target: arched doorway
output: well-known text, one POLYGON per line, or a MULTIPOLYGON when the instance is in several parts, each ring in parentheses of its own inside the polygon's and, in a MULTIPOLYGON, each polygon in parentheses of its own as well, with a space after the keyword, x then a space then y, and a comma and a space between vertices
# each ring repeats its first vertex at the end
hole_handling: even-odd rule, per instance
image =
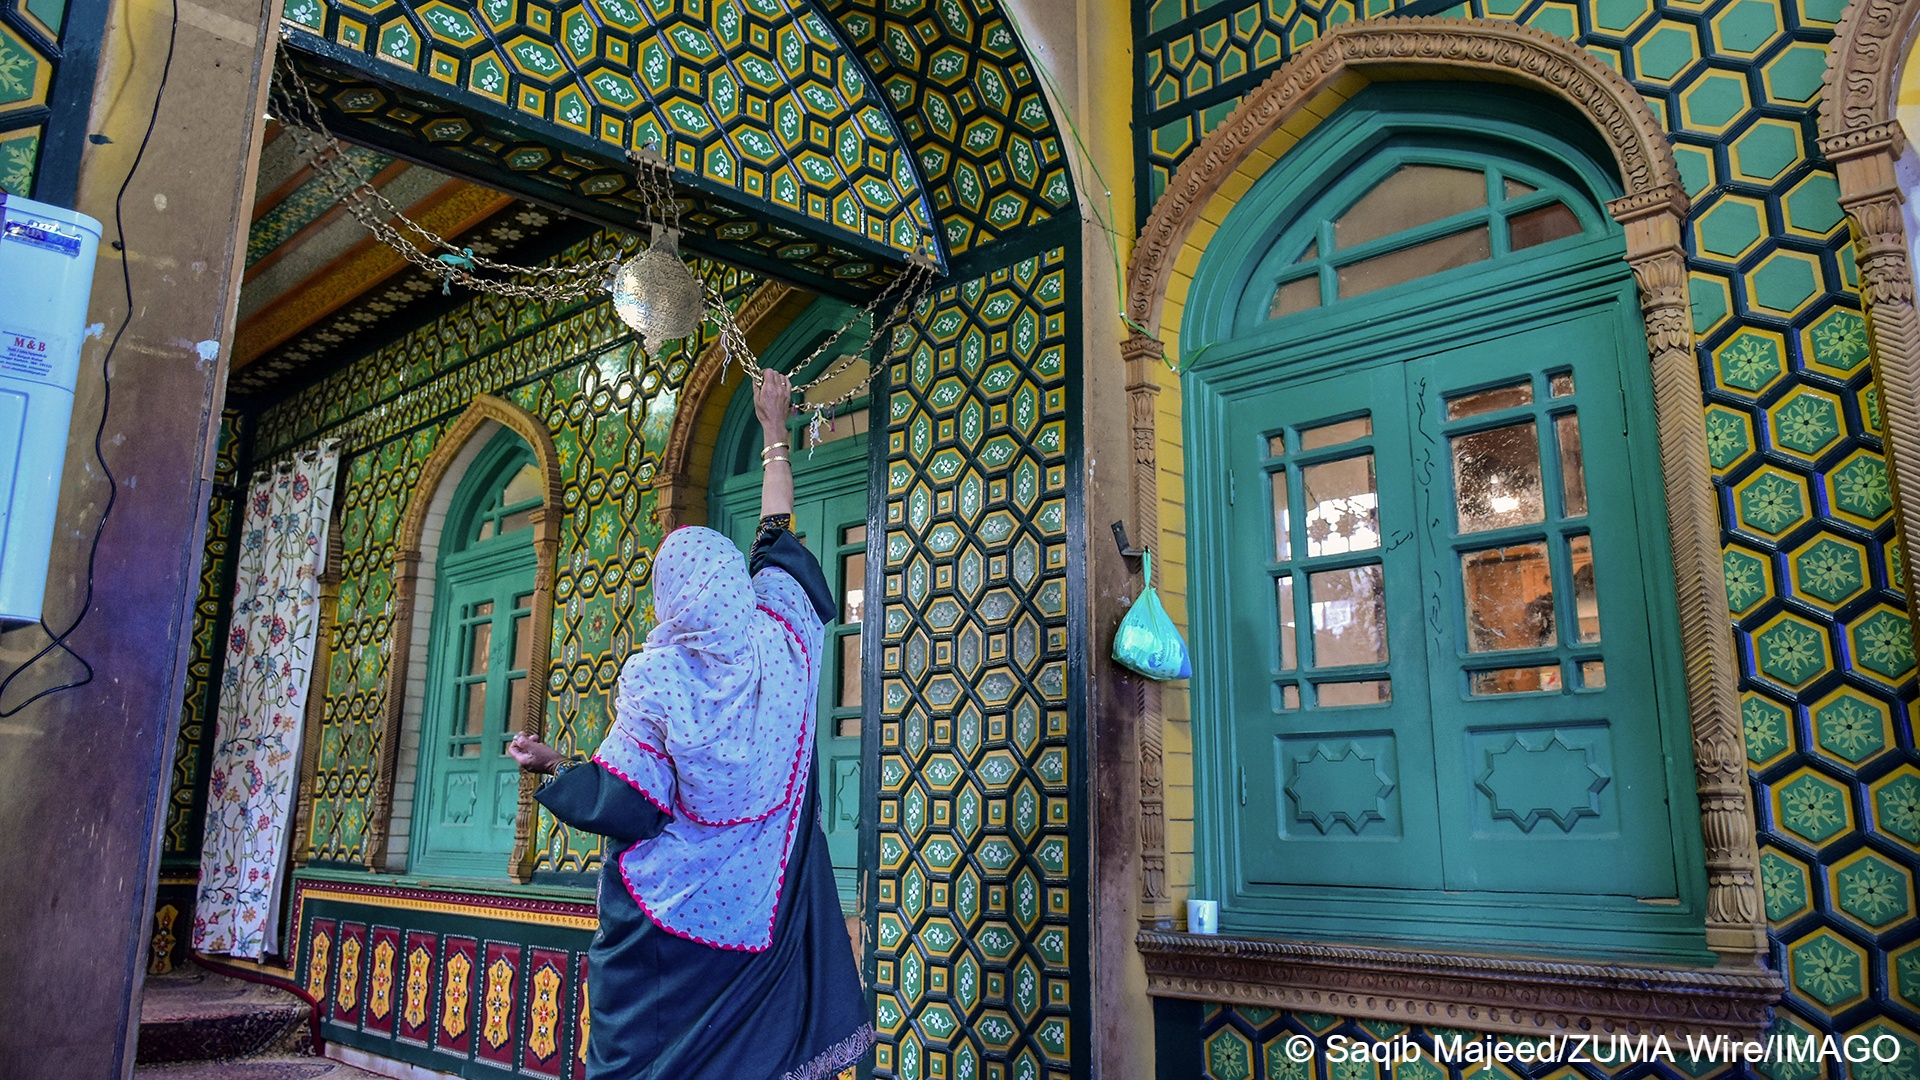
POLYGON ((1671 563, 1638 301, 1622 229, 1605 210, 1621 193, 1605 147, 1545 99, 1460 85, 1411 84, 1365 88, 1266 173, 1227 218, 1197 267, 1181 330, 1194 619, 1202 886, 1223 899, 1222 926, 1353 940, 1453 943, 1695 964, 1706 961, 1705 894, 1673 588, 1649 571, 1671 563))
POLYGON ((452 495, 436 555, 436 593, 431 616, 410 871, 498 878, 514 848, 521 776, 505 749, 527 716, 535 635, 535 589, 539 562, 535 541, 536 517, 544 506, 545 479, 531 447, 513 431, 501 429, 481 448, 452 495))
MULTIPOLYGON (((869 504, 868 397, 863 397, 842 408, 813 441, 807 403, 831 400, 868 378, 867 337, 864 327, 854 328, 822 352, 823 343, 854 313, 846 304, 822 297, 803 311, 763 354, 766 366, 790 372, 797 385, 815 378, 848 357, 859 356, 846 369, 803 396, 803 411, 789 421, 795 488, 794 531, 820 561, 831 589, 840 599, 839 619, 829 624, 820 688, 817 756, 823 819, 844 915, 860 913, 858 873, 861 825, 863 697, 862 635, 865 610, 869 504)), ((730 536, 744 551, 750 548, 759 523, 762 436, 753 412, 751 384, 742 378, 729 401, 713 455, 708 501, 710 526, 730 536)))

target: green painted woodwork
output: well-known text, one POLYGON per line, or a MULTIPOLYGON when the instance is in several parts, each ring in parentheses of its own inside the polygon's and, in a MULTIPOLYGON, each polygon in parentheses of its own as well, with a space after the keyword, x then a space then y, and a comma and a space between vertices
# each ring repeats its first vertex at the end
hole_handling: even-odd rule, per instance
POLYGON ((1705 963, 1698 826, 1671 588, 1647 373, 1622 238, 1600 206, 1617 192, 1598 149, 1550 136, 1553 111, 1471 89, 1376 86, 1358 96, 1247 193, 1200 264, 1182 333, 1192 571, 1198 894, 1223 900, 1222 926, 1235 930, 1705 963), (1402 168, 1455 168, 1448 186, 1423 173, 1417 201, 1382 202, 1402 168), (1273 299, 1295 281, 1314 294, 1285 314, 1273 299), (1558 202, 1561 229, 1541 239, 1539 212, 1558 202), (1401 257, 1426 274, 1366 273, 1401 257))
MULTIPOLYGON (((831 592, 841 603, 840 617, 827 625, 818 696, 816 763, 822 818, 843 910, 848 915, 859 913, 859 851, 862 822, 862 630, 867 592, 865 578, 868 513, 868 439, 864 431, 830 441, 811 451, 806 448, 808 415, 792 418, 789 439, 795 483, 794 532, 819 559, 831 592)), ((753 412, 749 382, 742 381, 729 404, 717 444, 713 488, 709 500, 711 524, 748 551, 757 532, 763 474, 758 458, 764 440, 753 412)), ((865 350, 865 330, 851 331, 823 355, 806 360, 853 311, 844 304, 823 299, 810 306, 768 349, 764 363, 780 369, 804 362, 794 381, 811 379, 843 357, 865 350)), ((863 398, 834 420, 835 427, 854 424, 868 409, 863 398)))
POLYGON ((538 474, 531 449, 514 433, 502 431, 475 458, 452 498, 439 552, 421 739, 411 869, 415 874, 505 878, 518 808, 519 772, 505 748, 526 714, 527 678, 536 561, 530 512, 542 505, 540 497, 525 498, 527 471, 538 474))

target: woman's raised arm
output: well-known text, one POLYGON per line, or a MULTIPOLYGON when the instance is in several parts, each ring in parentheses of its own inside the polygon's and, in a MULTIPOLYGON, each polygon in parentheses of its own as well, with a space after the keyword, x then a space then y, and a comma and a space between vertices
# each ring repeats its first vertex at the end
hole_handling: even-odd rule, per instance
POLYGON ((794 489, 787 419, 791 411, 792 384, 785 374, 768 369, 762 372, 762 379, 755 393, 755 409, 763 430, 765 446, 762 452, 764 476, 760 516, 791 515, 794 503, 794 489))

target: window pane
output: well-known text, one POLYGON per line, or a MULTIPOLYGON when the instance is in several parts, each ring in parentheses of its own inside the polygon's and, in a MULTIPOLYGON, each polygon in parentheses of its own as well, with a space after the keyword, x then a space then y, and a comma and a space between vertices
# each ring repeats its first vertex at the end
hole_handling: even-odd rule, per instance
POLYGON ((862 704, 861 636, 858 632, 840 635, 838 641, 839 661, 838 708, 859 708, 862 704))
POLYGON ((1575 391, 1575 384, 1574 377, 1571 372, 1561 372, 1550 376, 1550 395, 1555 398, 1573 395, 1575 391))
POLYGON ((864 591, 866 556, 864 552, 843 555, 841 568, 843 596, 841 622, 845 625, 857 625, 862 621, 864 608, 864 591))
MULTIPOLYGON (((482 675, 488 671, 492 624, 488 622, 480 622, 470 628, 468 663, 464 673, 470 675, 482 675)), ((485 612, 476 609, 475 615, 483 615, 489 613, 492 605, 487 603, 485 612)))
POLYGON ((1317 240, 1309 243, 1303 253, 1296 261, 1296 263, 1303 263, 1313 261, 1319 257, 1317 240))
POLYGON ((1302 471, 1308 558, 1375 549, 1380 543, 1373 456, 1368 454, 1305 467, 1302 471))
POLYGON ((501 494, 500 505, 506 507, 529 501, 542 500, 544 495, 544 487, 540 471, 534 463, 528 463, 516 472, 507 482, 501 494))
POLYGON ((1601 640, 1601 634, 1590 536, 1583 535, 1572 538, 1569 542, 1577 629, 1577 640, 1581 643, 1594 643, 1601 640))
POLYGON ((1284 562, 1290 559, 1290 536, 1287 475, 1285 469, 1278 469, 1270 474, 1275 560, 1284 562))
POLYGON ((1365 706, 1385 704, 1391 701, 1391 680, 1383 679, 1356 682, 1316 683, 1317 704, 1322 707, 1365 706))
POLYGON ((1606 674, 1603 660, 1585 661, 1581 665, 1581 680, 1584 687, 1591 689, 1601 689, 1606 687, 1606 674))
POLYGON ((502 720, 502 730, 508 733, 514 733, 519 731, 527 713, 527 679, 516 677, 508 681, 508 707, 502 720))
POLYGON ((1473 672, 1471 676, 1471 694, 1479 696, 1554 691, 1561 689, 1561 673, 1558 665, 1546 665, 1473 672))
POLYGON ((1564 515, 1570 517, 1582 516, 1588 513, 1588 506, 1580 432, 1577 414, 1570 413, 1555 418, 1564 500, 1564 515))
POLYGON ((1557 202, 1544 207, 1513 216, 1509 220, 1510 250, 1517 251, 1579 234, 1581 230, 1580 223, 1572 210, 1563 204, 1557 202))
POLYGON ((1492 256, 1487 226, 1478 226, 1470 229, 1342 267, 1337 271, 1338 297, 1347 298, 1361 295, 1488 259, 1492 256))
POLYGON ((490 518, 482 521, 475 539, 476 542, 486 540, 490 538, 494 535, 494 521, 490 518))
POLYGON ((498 531, 502 536, 533 527, 533 514, 537 507, 520 511, 507 515, 501 520, 498 531))
POLYGON ((512 669, 525 672, 529 667, 532 641, 531 624, 531 614, 518 614, 513 620, 511 633, 513 650, 512 669))
POLYGON ((1299 686, 1292 684, 1284 684, 1279 687, 1279 710, 1295 710, 1299 708, 1301 703, 1299 686))
POLYGON ((1447 402, 1447 420, 1456 420, 1530 404, 1534 401, 1531 381, 1523 381, 1468 393, 1449 398, 1447 402))
POLYGON ((1384 179, 1337 219, 1334 226, 1335 246, 1345 250, 1462 212, 1487 206, 1486 176, 1480 171, 1430 165, 1404 165, 1384 179))
POLYGON ((1280 671, 1293 671, 1297 664, 1297 628, 1293 594, 1293 581, 1291 575, 1282 575, 1276 581, 1277 599, 1277 618, 1279 638, 1280 671))
POLYGON ((1374 565, 1310 574, 1311 618, 1313 626, 1314 666, 1322 668, 1385 662, 1388 658, 1384 588, 1381 565, 1374 565))
POLYGON ((1269 308, 1269 318, 1273 319, 1320 306, 1321 289, 1319 276, 1315 274, 1282 284, 1276 288, 1269 308))
POLYGON ((1300 430, 1301 450, 1308 451, 1342 444, 1372 435, 1370 416, 1354 418, 1300 430))
POLYGON ((842 530, 841 542, 843 545, 864 544, 866 540, 866 524, 861 524, 849 526, 842 530))
POLYGON ((1504 183, 1505 196, 1509 199, 1514 199, 1535 192, 1536 188, 1523 182, 1512 179, 1506 179, 1504 183))
POLYGON ((862 718, 858 716, 840 718, 836 724, 836 736, 842 738, 859 738, 861 733, 862 718))
POLYGON ((487 687, 484 681, 465 684, 462 690, 464 697, 464 704, 459 729, 455 732, 456 736, 475 736, 485 733, 485 719, 487 699, 487 687))
POLYGON ((1466 599, 1468 650, 1482 652, 1553 646, 1556 642, 1553 593, 1547 545, 1536 542, 1466 553, 1461 556, 1464 590, 1466 599))
POLYGON ((480 746, 478 742, 468 742, 463 744, 456 744, 452 752, 452 756, 460 758, 474 758, 480 756, 480 746))
POLYGON ((1536 426, 1533 420, 1450 438, 1455 468, 1458 532, 1467 533, 1544 521, 1544 504, 1536 426))

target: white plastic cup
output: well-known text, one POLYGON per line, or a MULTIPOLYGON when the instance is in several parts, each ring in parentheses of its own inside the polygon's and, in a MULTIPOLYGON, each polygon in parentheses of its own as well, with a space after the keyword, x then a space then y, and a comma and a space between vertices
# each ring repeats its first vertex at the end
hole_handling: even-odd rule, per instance
POLYGON ((1196 900, 1190 899, 1186 902, 1187 908, 1187 927, 1189 933, 1213 935, 1218 933, 1218 914, 1219 902, 1214 900, 1196 900))

